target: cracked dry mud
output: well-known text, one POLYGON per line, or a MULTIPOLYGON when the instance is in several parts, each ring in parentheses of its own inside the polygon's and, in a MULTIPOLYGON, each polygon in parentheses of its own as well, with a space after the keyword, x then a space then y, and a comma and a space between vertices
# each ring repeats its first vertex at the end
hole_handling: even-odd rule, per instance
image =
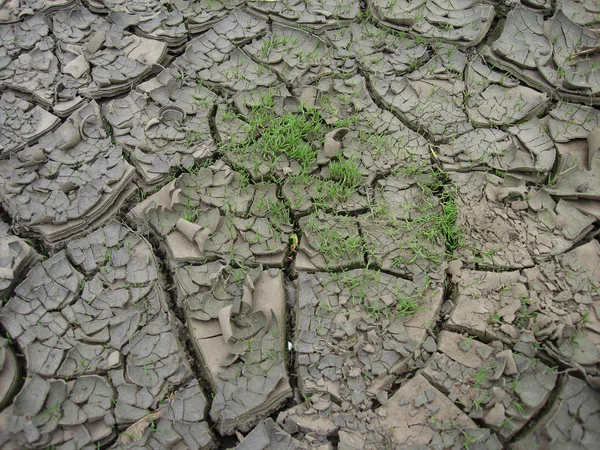
POLYGON ((596 0, 281 0, 244 2, 239 0, 0 0, 0 450, 185 449, 463 449, 596 448, 600 435, 600 11, 596 0))

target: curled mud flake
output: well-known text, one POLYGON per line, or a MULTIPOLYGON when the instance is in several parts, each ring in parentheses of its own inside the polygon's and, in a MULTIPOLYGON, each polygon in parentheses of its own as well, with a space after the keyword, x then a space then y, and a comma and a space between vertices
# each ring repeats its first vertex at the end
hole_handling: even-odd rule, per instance
POLYGON ((425 45, 405 36, 400 37, 377 27, 367 22, 363 22, 359 24, 352 24, 348 27, 329 31, 325 35, 332 46, 338 50, 333 56, 340 70, 349 71, 356 70, 356 60, 364 71, 379 76, 388 76, 397 75, 411 71, 428 60, 430 55, 425 45))
POLYGON ((468 337, 447 331, 443 331, 440 336, 439 353, 435 353, 427 362, 422 374, 437 388, 464 408, 472 419, 482 419, 496 433, 504 438, 509 438, 519 431, 543 408, 553 389, 558 376, 544 364, 508 350, 501 351, 468 337))
POLYGON ((408 124, 414 129, 425 131, 435 142, 446 142, 452 136, 457 136, 471 130, 472 126, 467 115, 463 109, 463 99, 461 91, 465 88, 462 78, 466 65, 466 56, 451 45, 442 45, 435 56, 419 69, 405 76, 387 77, 371 77, 371 83, 375 97, 395 112, 408 124))
POLYGON ((2 189, 5 200, 13 220, 28 231, 40 234, 48 245, 53 246, 82 231, 103 225, 131 194, 133 189, 129 183, 134 174, 134 169, 124 161, 119 147, 112 145, 101 120, 99 107, 94 101, 72 113, 68 120, 55 131, 47 134, 34 146, 23 149, 1 164, 0 176, 4 181, 2 189), (82 130, 86 136, 81 136, 82 130))
MULTIPOLYGON (((278 74, 280 78, 288 83, 302 84, 308 84, 331 72, 330 49, 323 40, 316 36, 297 29, 274 24, 271 33, 266 34, 262 39, 253 42, 244 47, 244 51, 258 61, 278 74)), ((265 71, 263 67, 261 75, 265 77, 265 71)))
POLYGON ((137 34, 143 37, 164 42, 172 53, 180 50, 187 40, 187 31, 182 13, 175 3, 171 4, 169 8, 165 8, 160 4, 143 0, 139 1, 127 2, 119 0, 98 1, 92 0, 87 2, 92 12, 107 14, 111 21, 123 29, 133 25, 137 34))
POLYGON ((510 445, 511 449, 519 450, 529 448, 533 445, 546 446, 553 444, 565 446, 576 445, 589 450, 594 447, 598 434, 594 425, 594 419, 597 415, 597 405, 600 400, 599 394, 582 380, 569 375, 567 375, 560 388, 558 396, 550 409, 542 418, 539 424, 518 440, 510 445))
POLYGON ((321 213, 317 215, 313 214, 300 218, 300 226, 303 231, 297 257, 295 261, 295 270, 305 270, 314 271, 328 269, 354 268, 364 265, 364 258, 365 244, 358 230, 357 222, 353 217, 345 216, 337 216, 321 213))
POLYGON ((542 14, 529 8, 518 6, 509 13, 501 35, 497 40, 483 50, 483 54, 488 61, 520 78, 532 87, 567 100, 594 104, 598 102, 597 97, 600 88, 598 82, 598 71, 595 51, 598 39, 593 29, 581 24, 570 13, 557 9, 553 17, 545 20, 542 14))
POLYGON ((381 429, 391 431, 391 444, 403 445, 438 446, 445 448, 458 443, 460 447, 466 442, 471 443, 475 440, 484 442, 487 448, 500 449, 501 445, 497 437, 488 430, 478 428, 476 424, 444 395, 433 386, 422 375, 418 374, 405 383, 389 400, 387 405, 376 410, 379 416, 378 424, 381 429), (415 392, 420 394, 415 397, 415 392))
POLYGON ((296 307, 296 331, 294 347, 297 351, 300 386, 304 395, 315 393, 326 393, 341 401, 351 402, 356 408, 363 409, 375 395, 386 390, 393 377, 404 372, 420 353, 419 343, 425 341, 427 324, 434 318, 441 304, 441 291, 436 288, 421 288, 411 282, 385 274, 361 269, 356 269, 336 275, 322 272, 311 274, 300 273, 297 284, 299 295, 296 307))
POLYGON ((459 195, 457 199, 458 214, 457 225, 464 230, 464 243, 457 250, 456 256, 471 267, 486 268, 523 268, 533 266, 535 258, 545 255, 558 255, 568 250, 587 235, 594 220, 592 216, 576 211, 574 207, 563 201, 557 203, 549 198, 542 200, 545 196, 543 191, 536 192, 527 187, 524 179, 507 175, 504 179, 495 176, 473 172, 468 174, 453 173, 449 176, 457 186, 459 195), (574 215, 578 219, 574 221, 565 220, 570 215, 574 215))
POLYGON ((12 397, 19 385, 19 376, 20 370, 15 352, 7 339, 0 338, 0 379, 2 382, 0 385, 0 407, 4 408, 12 398, 12 397))
POLYGON ((175 264, 204 262, 219 258, 254 265, 262 263, 282 266, 292 228, 285 206, 276 196, 275 187, 268 184, 251 185, 241 174, 233 171, 221 161, 212 166, 201 169, 195 174, 185 174, 137 206, 130 214, 133 219, 150 225, 157 234, 166 238, 166 249, 175 264), (190 236, 183 233, 178 224, 187 223, 184 231, 190 236), (249 213, 259 215, 247 218, 249 213))
POLYGON ((236 450, 252 450, 261 448, 282 449, 280 450, 289 449, 293 450, 305 448, 303 444, 279 427, 269 418, 258 424, 249 434, 244 437, 240 443, 236 446, 236 450))
POLYGON ((246 431, 276 408, 292 394, 284 364, 284 330, 285 294, 282 272, 275 270, 263 271, 259 269, 236 269, 215 263, 203 266, 181 267, 175 273, 178 289, 178 301, 182 304, 195 349, 207 372, 207 377, 215 394, 210 413, 221 433, 232 434, 235 429, 246 431))
POLYGON ((384 0, 370 0, 368 4, 370 10, 379 22, 396 30, 413 32, 417 33, 427 39, 445 41, 464 48, 476 45, 485 37, 491 26, 495 14, 493 6, 484 3, 464 2, 414 0, 395 2, 384 0))
POLYGON ((191 449, 209 449, 214 448, 214 438, 205 419, 206 399, 199 386, 197 380, 193 380, 177 391, 155 412, 147 415, 139 420, 124 431, 120 436, 117 442, 112 448, 119 449, 135 449, 155 446, 159 447, 167 444, 174 445, 184 445, 191 449))
POLYGON ((545 109, 549 101, 549 97, 530 88, 521 85, 515 80, 498 71, 491 69, 484 64, 482 57, 478 57, 469 63, 466 73, 466 87, 468 98, 466 106, 469 117, 474 126, 507 125, 518 123, 536 116, 545 109))
POLYGON ((539 120, 535 118, 523 124, 511 127, 506 131, 495 129, 477 129, 460 136, 448 144, 441 145, 437 154, 444 168, 453 170, 464 171, 491 168, 499 171, 512 173, 517 172, 526 174, 531 177, 540 177, 547 174, 553 166, 556 156, 556 148, 539 120))
POLYGON ((328 0, 322 1, 314 0, 310 0, 305 2, 294 2, 290 3, 286 2, 257 1, 249 2, 249 6, 252 13, 262 17, 270 19, 274 22, 284 24, 290 26, 301 26, 316 32, 339 27, 340 24, 344 24, 356 18, 360 11, 360 6, 357 0, 344 1, 334 0, 328 0))
POLYGON ((212 155, 217 148, 210 134, 209 117, 217 100, 216 95, 204 87, 185 85, 166 72, 162 72, 159 76, 138 86, 136 91, 126 97, 104 105, 103 111, 108 121, 113 127, 116 142, 131 154, 133 163, 142 176, 144 183, 149 187, 162 183, 176 170, 182 168, 190 172, 198 171, 196 164, 212 155))
MULTIPOLYGON (((74 438, 78 443, 77 448, 83 448, 87 445, 95 445, 115 437, 114 425, 115 421, 111 410, 113 391, 107 379, 99 376, 83 376, 70 383, 60 380, 50 379, 41 383, 41 379, 32 378, 23 388, 19 396, 24 402, 27 397, 35 397, 39 407, 38 411, 30 409, 26 411, 17 407, 17 403, 3 411, 0 417, 0 429, 12 444, 27 448, 42 448, 52 442, 56 445, 62 445, 74 438)), ((27 401, 30 407, 35 405, 27 401)))

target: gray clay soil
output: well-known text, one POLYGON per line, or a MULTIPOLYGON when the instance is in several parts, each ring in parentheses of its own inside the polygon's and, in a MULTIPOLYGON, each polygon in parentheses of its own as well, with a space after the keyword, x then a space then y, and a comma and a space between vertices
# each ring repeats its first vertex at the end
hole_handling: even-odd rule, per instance
POLYGON ((267 449, 597 449, 600 438, 600 8, 597 0, 0 0, 0 450, 267 449))

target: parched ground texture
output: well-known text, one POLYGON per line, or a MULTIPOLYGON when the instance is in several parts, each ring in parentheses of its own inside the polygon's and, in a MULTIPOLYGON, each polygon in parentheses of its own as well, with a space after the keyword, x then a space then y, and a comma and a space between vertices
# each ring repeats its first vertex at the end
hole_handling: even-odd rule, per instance
POLYGON ((598 449, 600 430, 600 9, 597 0, 323 0, 248 1, 230 0, 0 0, 0 450, 185 449, 533 449, 598 449))

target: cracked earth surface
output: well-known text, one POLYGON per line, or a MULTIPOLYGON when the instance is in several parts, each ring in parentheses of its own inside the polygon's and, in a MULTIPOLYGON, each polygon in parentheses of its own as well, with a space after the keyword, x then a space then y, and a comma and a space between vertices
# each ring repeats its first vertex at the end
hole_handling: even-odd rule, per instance
POLYGON ((0 450, 185 449, 463 449, 597 448, 600 432, 600 10, 597 0, 297 0, 250 2, 235 0, 0 0, 0 450))

